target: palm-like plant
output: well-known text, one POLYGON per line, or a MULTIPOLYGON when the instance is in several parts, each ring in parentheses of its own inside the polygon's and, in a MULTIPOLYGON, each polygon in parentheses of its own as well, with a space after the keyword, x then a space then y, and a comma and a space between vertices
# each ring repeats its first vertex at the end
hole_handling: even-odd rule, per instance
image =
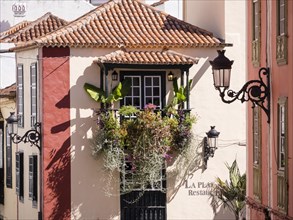
POLYGON ((228 207, 234 214, 235 215, 235 219, 238 220, 245 206, 246 186, 246 175, 245 173, 241 175, 236 161, 235 159, 231 166, 230 167, 227 163, 225 164, 229 171, 229 177, 230 181, 228 183, 228 180, 224 181, 222 180, 218 177, 216 178, 216 182, 214 186, 211 194, 212 200, 212 205, 218 204, 216 205, 221 206, 223 203, 224 207, 228 207))
POLYGON ((126 78, 121 82, 119 82, 117 86, 112 90, 110 94, 106 94, 106 92, 102 89, 95 86, 91 84, 87 83, 84 84, 84 88, 87 93, 91 98, 97 102, 101 102, 101 103, 109 105, 111 109, 113 107, 113 103, 122 99, 123 99, 123 97, 127 95, 129 91, 131 86, 131 82, 130 78, 126 78))

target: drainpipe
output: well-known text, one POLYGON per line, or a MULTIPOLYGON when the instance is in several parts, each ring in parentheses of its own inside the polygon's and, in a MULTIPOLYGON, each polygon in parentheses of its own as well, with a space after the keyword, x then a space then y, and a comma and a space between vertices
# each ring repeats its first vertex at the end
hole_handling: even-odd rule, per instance
MULTIPOLYGON (((272 194, 273 190, 272 188, 273 184, 272 175, 272 137, 271 132, 272 134, 272 128, 273 120, 270 120, 268 131, 268 148, 267 146, 268 152, 268 180, 268 207, 273 207, 272 200, 272 194)), ((272 52, 271 43, 271 37, 269 33, 271 33, 271 23, 270 19, 273 17, 271 17, 272 7, 271 2, 270 0, 266 0, 266 67, 271 67, 271 63, 272 58, 271 56, 272 52)), ((265 212, 266 219, 270 219, 270 210, 267 210, 267 212, 265 212)), ((272 93, 271 79, 268 83, 270 84, 270 94, 273 94, 272 93)), ((271 100, 272 99, 272 95, 270 95, 270 98, 271 100)), ((269 105, 272 101, 270 100, 269 105)))
POLYGON ((187 69, 186 72, 186 94, 187 92, 186 97, 187 105, 186 107, 188 111, 190 108, 190 95, 189 80, 189 69, 187 69))
MULTIPOLYGON (((184 86, 184 71, 185 70, 181 69, 181 75, 180 82, 181 80, 180 85, 183 86, 184 86)), ((184 109, 184 104, 183 102, 181 108, 184 109)))

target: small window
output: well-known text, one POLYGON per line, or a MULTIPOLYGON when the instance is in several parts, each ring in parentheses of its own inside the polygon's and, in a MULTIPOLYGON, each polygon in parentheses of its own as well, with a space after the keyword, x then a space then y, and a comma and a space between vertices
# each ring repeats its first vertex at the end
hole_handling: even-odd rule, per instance
POLYGON ((12 188, 12 143, 10 135, 8 133, 8 129, 6 125, 6 184, 7 188, 12 188))
POLYGON ((287 144, 288 136, 287 130, 288 126, 287 97, 286 97, 279 98, 278 103, 278 152, 278 161, 277 166, 278 164, 277 181, 277 203, 279 210, 285 213, 287 213, 288 207, 288 189, 287 185, 288 181, 288 154, 287 156, 288 148, 287 144))
POLYGON ((38 174, 37 176, 38 168, 37 163, 38 159, 37 155, 33 155, 29 156, 29 197, 32 201, 33 203, 33 207, 37 207, 38 191, 37 192, 38 186, 38 174))
POLYGON ((253 0, 252 7, 252 22, 253 20, 252 28, 253 26, 252 35, 252 62, 255 67, 259 67, 260 63, 260 41, 261 25, 260 27, 261 21, 261 7, 260 0, 253 0))
POLYGON ((18 64, 17 67, 17 107, 18 115, 19 119, 18 124, 19 127, 24 127, 24 96, 23 79, 23 66, 22 64, 18 64))
POLYGON ((31 104, 31 127, 33 127, 37 121, 37 65, 36 63, 32 63, 30 67, 30 80, 31 104))
POLYGON ((260 117, 260 110, 258 106, 255 106, 253 109, 253 161, 255 165, 260 164, 260 160, 261 156, 260 154, 261 148, 261 134, 260 117))
POLYGON ((253 192, 254 198, 258 200, 259 201, 261 201, 262 191, 261 183, 262 175, 261 168, 262 170, 261 163, 261 156, 262 158, 261 151, 262 153, 261 144, 261 111, 260 107, 256 106, 253 109, 253 192))
POLYGON ((287 118, 286 113, 287 115, 286 104, 286 99, 284 98, 280 99, 279 98, 278 109, 278 169, 280 170, 284 170, 286 165, 286 161, 287 153, 286 155, 287 141, 287 118))
POLYGON ((165 98, 164 91, 165 91, 164 86, 165 72, 155 72, 131 71, 127 72, 122 71, 122 78, 131 78, 131 87, 129 92, 122 101, 121 105, 131 105, 136 107, 139 109, 144 109, 145 105, 149 104, 153 104, 157 106, 157 109, 161 109, 164 108, 164 102, 165 104, 164 96, 165 98))
POLYGON ((276 47, 276 56, 278 65, 282 65, 287 64, 287 53, 288 48, 287 39, 287 0, 277 0, 277 26, 277 35, 276 42, 277 40, 276 47))
POLYGON ((23 152, 16 152, 16 192, 19 197, 20 201, 24 201, 24 160, 23 162, 24 157, 23 156, 23 152))

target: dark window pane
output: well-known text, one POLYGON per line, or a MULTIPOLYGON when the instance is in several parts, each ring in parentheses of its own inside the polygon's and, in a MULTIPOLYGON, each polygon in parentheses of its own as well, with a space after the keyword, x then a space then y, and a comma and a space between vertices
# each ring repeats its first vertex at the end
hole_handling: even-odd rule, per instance
POLYGON ((155 86, 159 86, 159 78, 158 77, 154 77, 153 80, 153 85, 155 86))
POLYGON ((136 87, 138 88, 133 88, 133 96, 139 96, 140 94, 140 88, 136 87))
POLYGON ((147 89, 146 87, 146 96, 152 96, 152 90, 149 86, 147 89))
POLYGON ((146 105, 152 103, 150 104, 155 104, 152 102, 152 98, 146 98, 146 104, 145 102, 146 105))
POLYGON ((135 86, 139 86, 139 78, 137 77, 133 77, 133 80, 132 85, 135 86))
POLYGON ((124 104, 128 105, 132 105, 132 98, 126 98, 125 102, 127 102, 124 104))
POLYGON ((159 87, 155 87, 154 89, 153 87, 153 96, 159 96, 160 94, 160 88, 159 87))
POLYGON ((160 99, 158 98, 154 98, 153 100, 153 104, 159 107, 160 107, 160 99))
POLYGON ((133 98, 133 105, 136 106, 140 106, 140 98, 133 98))
POLYGON ((152 84, 152 79, 150 77, 146 77, 145 80, 145 85, 147 86, 151 86, 152 84))

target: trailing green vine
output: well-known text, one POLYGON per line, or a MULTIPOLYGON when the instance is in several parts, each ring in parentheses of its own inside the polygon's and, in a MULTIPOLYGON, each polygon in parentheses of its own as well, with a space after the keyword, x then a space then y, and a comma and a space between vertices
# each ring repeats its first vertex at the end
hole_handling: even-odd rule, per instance
MULTIPOLYGON (((106 108, 97 112, 97 128, 94 134, 92 145, 92 152, 94 156, 103 155, 105 168, 110 172, 110 180, 113 180, 113 173, 119 171, 121 179, 121 193, 125 193, 130 192, 136 189, 142 192, 147 189, 166 190, 163 184, 165 176, 166 160, 170 160, 174 156, 184 152, 190 146, 192 138, 192 125, 195 121, 195 117, 191 116, 189 112, 183 110, 184 103, 187 99, 187 87, 178 87, 176 78, 173 83, 174 91, 174 97, 170 104, 165 108, 163 112, 159 112, 153 104, 147 104, 142 112, 133 106, 123 106, 117 111, 113 110, 114 102, 121 100, 128 92, 130 87, 130 80, 125 80, 117 85, 108 96, 102 89, 87 83, 83 86, 88 95, 97 102, 105 104, 106 108)), ((191 80, 188 85, 190 88, 191 80)))
POLYGON ((93 154, 97 155, 103 152, 105 160, 104 166, 111 172, 118 171, 122 178, 121 191, 125 193, 129 192, 135 189, 144 190, 150 188, 163 191, 166 189, 162 185, 162 171, 165 167, 165 161, 171 158, 174 152, 179 152, 190 145, 192 135, 191 128, 195 118, 181 111, 173 115, 163 116, 161 112, 155 112, 156 106, 148 104, 143 111, 138 111, 134 106, 123 106, 119 111, 119 118, 111 111, 100 111, 98 114, 98 124, 93 143, 93 154))

